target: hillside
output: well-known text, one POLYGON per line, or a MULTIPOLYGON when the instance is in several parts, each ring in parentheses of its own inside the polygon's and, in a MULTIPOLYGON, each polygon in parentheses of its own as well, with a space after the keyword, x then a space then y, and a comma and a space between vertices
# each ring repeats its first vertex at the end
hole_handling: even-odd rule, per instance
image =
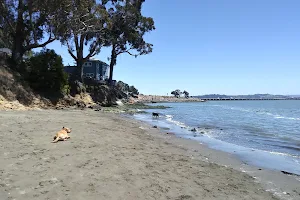
POLYGON ((40 99, 40 98, 36 96, 29 86, 23 81, 21 75, 13 71, 6 66, 7 65, 2 64, 1 66, 0 64, 0 109, 10 109, 25 110, 34 105, 42 107, 43 104, 45 104, 50 103, 46 101, 42 104, 40 103, 44 101, 40 99))
POLYGON ((109 106, 114 105, 119 98, 124 98, 124 94, 121 92, 114 89, 110 89, 109 87, 105 86, 100 87, 97 92, 92 94, 86 93, 80 95, 76 95, 73 97, 69 95, 65 95, 60 97, 47 98, 33 91, 29 86, 26 81, 24 81, 21 75, 7 67, 8 66, 4 64, 0 64, 0 110, 7 110, 11 109, 18 110, 27 110, 39 108, 47 109, 48 108, 52 108, 61 109, 65 107, 77 107, 81 108, 90 107, 96 107, 97 104, 104 106, 109 106))

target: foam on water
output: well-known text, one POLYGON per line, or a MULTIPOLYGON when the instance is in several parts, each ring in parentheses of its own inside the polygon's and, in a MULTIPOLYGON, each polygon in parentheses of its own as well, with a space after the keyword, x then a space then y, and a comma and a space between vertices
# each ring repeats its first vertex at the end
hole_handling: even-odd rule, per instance
POLYGON ((184 128, 188 127, 185 125, 185 124, 179 121, 173 120, 173 116, 171 115, 166 115, 166 120, 172 123, 174 123, 174 124, 184 128))
POLYGON ((155 125, 162 127, 166 127, 181 137, 185 137, 191 139, 196 140, 213 148, 235 154, 248 163, 259 166, 274 169, 288 171, 292 173, 300 174, 300 136, 299 132, 300 128, 300 118, 296 117, 300 115, 300 102, 292 101, 294 105, 288 105, 288 101, 280 102, 281 101, 271 102, 253 101, 251 102, 218 102, 196 103, 173 103, 161 104, 172 107, 170 109, 158 110, 163 116, 158 119, 152 119, 151 113, 137 116, 136 117, 155 125), (191 128, 196 128, 197 132, 190 132, 191 128))

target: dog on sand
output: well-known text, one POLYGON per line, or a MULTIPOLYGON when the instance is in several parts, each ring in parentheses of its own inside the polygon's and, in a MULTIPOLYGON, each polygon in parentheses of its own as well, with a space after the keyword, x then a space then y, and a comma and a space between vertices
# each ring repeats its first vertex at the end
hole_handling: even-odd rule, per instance
POLYGON ((152 115, 152 117, 154 117, 158 118, 159 117, 159 113, 157 113, 153 112, 152 115))
POLYGON ((64 127, 59 131, 57 132, 53 139, 52 143, 55 143, 59 141, 67 141, 65 140, 70 139, 70 136, 67 134, 71 132, 71 129, 66 127, 64 127))

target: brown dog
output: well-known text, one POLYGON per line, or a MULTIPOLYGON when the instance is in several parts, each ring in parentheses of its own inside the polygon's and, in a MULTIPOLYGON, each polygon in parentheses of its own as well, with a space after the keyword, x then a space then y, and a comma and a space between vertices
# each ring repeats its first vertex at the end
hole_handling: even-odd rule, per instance
POLYGON ((66 127, 63 127, 62 130, 58 131, 54 137, 53 141, 51 142, 54 143, 55 143, 59 141, 65 141, 71 137, 67 134, 71 132, 71 129, 66 127))

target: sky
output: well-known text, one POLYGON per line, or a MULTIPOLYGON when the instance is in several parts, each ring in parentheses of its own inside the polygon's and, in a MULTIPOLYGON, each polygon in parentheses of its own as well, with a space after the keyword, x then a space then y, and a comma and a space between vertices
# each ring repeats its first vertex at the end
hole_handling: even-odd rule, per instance
MULTIPOLYGON (((143 6, 143 15, 154 18, 156 29, 145 37, 146 41, 153 44, 154 48, 151 54, 136 58, 124 54, 118 57, 117 64, 114 70, 114 78, 135 86, 143 94, 165 95, 176 89, 187 90, 191 95, 214 94, 226 94, 230 95, 263 93, 278 94, 300 94, 300 0, 191 0, 187 1, 177 0, 147 0, 143 6)), ((58 42, 48 44, 47 48, 53 49, 62 56, 65 65, 74 63, 73 59, 68 55, 67 49, 58 42)), ((110 48, 105 48, 95 57, 109 63, 108 58, 110 54, 110 48)))

